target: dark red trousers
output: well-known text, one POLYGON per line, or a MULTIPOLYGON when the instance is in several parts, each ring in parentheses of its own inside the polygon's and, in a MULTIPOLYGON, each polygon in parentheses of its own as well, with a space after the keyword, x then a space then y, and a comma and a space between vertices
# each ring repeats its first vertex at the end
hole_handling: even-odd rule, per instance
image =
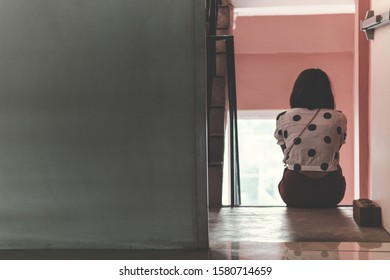
POLYGON ((336 207, 343 198, 345 193, 346 185, 345 179, 341 171, 329 172, 323 177, 316 179, 309 177, 298 172, 287 169, 285 169, 282 179, 278 186, 281 197, 288 207, 307 208, 323 208, 336 207))

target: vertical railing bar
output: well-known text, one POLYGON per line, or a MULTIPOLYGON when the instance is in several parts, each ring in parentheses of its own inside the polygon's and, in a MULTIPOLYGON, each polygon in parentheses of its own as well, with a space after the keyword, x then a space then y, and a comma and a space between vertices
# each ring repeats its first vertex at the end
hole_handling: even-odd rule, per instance
POLYGON ((230 139, 230 172, 231 194, 231 207, 234 207, 236 203, 236 195, 235 180, 236 182, 235 175, 235 148, 234 141, 235 143, 234 134, 234 112, 232 94, 232 87, 230 74, 231 74, 229 70, 230 66, 230 41, 227 39, 225 40, 226 54, 227 75, 228 89, 229 111, 229 125, 230 131, 229 135, 230 139))
POLYGON ((209 9, 208 11, 209 15, 209 26, 208 35, 212 36, 216 35, 217 26, 218 8, 218 2, 215 0, 210 0, 209 9))
POLYGON ((234 47, 234 36, 230 36, 225 39, 226 49, 226 61, 227 65, 228 85, 229 106, 230 126, 230 140, 231 162, 231 207, 235 206, 240 205, 241 201, 240 194, 240 185, 239 162, 238 140, 237 113, 236 88, 235 75, 234 47))
POLYGON ((241 195, 240 178, 239 157, 238 134, 238 127, 237 104, 237 95, 236 88, 235 65, 235 60, 234 53, 235 55, 234 46, 234 37, 231 37, 230 46, 230 66, 229 68, 231 72, 232 92, 233 109, 234 113, 234 120, 233 118, 234 123, 235 151, 235 156, 236 182, 236 189, 237 197, 236 205, 240 205, 241 203, 241 195))

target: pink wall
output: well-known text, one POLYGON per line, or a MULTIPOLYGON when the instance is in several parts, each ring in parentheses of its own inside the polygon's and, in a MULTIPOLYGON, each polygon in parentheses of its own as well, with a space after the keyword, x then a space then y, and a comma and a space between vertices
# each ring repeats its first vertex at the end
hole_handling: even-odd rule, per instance
POLYGON ((239 110, 273 109, 289 108, 289 98, 294 81, 301 71, 308 68, 320 68, 327 72, 331 79, 335 95, 337 108, 345 113, 348 119, 348 142, 342 150, 341 162, 347 181, 347 192, 342 204, 351 204, 354 197, 354 104, 353 100, 354 72, 354 15, 323 15, 321 16, 288 16, 246 17, 238 18, 236 22, 235 38, 236 44, 236 65, 238 104, 239 110))
POLYGON ((356 96, 358 96, 358 101, 357 105, 359 120, 358 124, 359 128, 359 163, 360 197, 364 197, 371 198, 372 196, 370 181, 370 173, 369 132, 370 127, 369 122, 369 106, 370 102, 369 97, 369 50, 370 52, 369 42, 366 38, 364 32, 359 31, 360 20, 364 19, 366 13, 371 7, 371 0, 355 0, 355 3, 357 11, 355 22, 355 31, 357 32, 355 40, 355 45, 356 51, 355 56, 356 62, 356 78, 357 82, 355 85, 356 96))
POLYGON ((296 16, 276 16, 238 17, 236 21, 236 29, 234 30, 235 40, 235 49, 236 53, 248 53, 252 54, 263 53, 303 53, 312 52, 316 53, 329 52, 349 52, 353 51, 354 45, 354 15, 350 14, 344 15, 318 15, 296 16))

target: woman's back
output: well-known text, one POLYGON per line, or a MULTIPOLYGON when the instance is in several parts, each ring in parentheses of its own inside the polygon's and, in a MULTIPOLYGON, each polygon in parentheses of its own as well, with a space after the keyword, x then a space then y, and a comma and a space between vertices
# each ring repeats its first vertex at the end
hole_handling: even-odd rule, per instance
POLYGON ((283 112, 278 115, 275 136, 279 145, 285 146, 283 162, 288 165, 288 169, 298 171, 337 171, 339 163, 339 149, 345 143, 346 135, 346 128, 347 120, 344 114, 340 111, 329 109, 321 109, 316 117, 308 124, 315 114, 318 109, 312 110, 301 108, 294 108, 283 112))

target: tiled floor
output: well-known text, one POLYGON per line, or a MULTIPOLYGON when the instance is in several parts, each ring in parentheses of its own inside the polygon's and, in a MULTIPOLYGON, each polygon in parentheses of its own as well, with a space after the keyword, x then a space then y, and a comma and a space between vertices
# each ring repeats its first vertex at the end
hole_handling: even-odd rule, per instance
POLYGON ((384 260, 390 260, 390 235, 382 228, 367 228, 357 226, 353 219, 352 207, 342 207, 335 209, 298 209, 282 207, 270 207, 266 208, 256 207, 240 207, 238 208, 225 208, 210 211, 210 258, 215 259, 234 259, 295 260, 299 259, 304 260, 312 259, 319 260, 325 259, 334 260, 357 260, 361 259, 384 260))
POLYGON ((281 207, 226 207, 216 210, 211 210, 209 216, 209 231, 210 241, 263 242, 312 242, 316 241, 321 242, 390 242, 390 235, 382 228, 359 227, 353 219, 353 211, 352 207, 344 207, 325 209, 304 209, 281 207))
POLYGON ((390 260, 390 243, 359 242, 216 242, 211 244, 211 259, 249 260, 253 259, 260 260, 390 260))
POLYGON ((308 260, 312 259, 319 260, 325 259, 332 260, 390 260, 390 236, 383 228, 362 228, 357 226, 352 217, 352 209, 348 207, 343 207, 336 209, 294 209, 282 207, 270 207, 266 208, 254 207, 241 207, 237 208, 225 208, 210 211, 210 224, 209 229, 210 249, 206 250, 81 250, 77 249, 69 250, 58 250, 54 249, 42 250, 0 250, 0 259, 35 260, 57 259, 62 260, 102 259, 113 260, 164 260, 205 260, 209 259, 222 260, 308 260))

